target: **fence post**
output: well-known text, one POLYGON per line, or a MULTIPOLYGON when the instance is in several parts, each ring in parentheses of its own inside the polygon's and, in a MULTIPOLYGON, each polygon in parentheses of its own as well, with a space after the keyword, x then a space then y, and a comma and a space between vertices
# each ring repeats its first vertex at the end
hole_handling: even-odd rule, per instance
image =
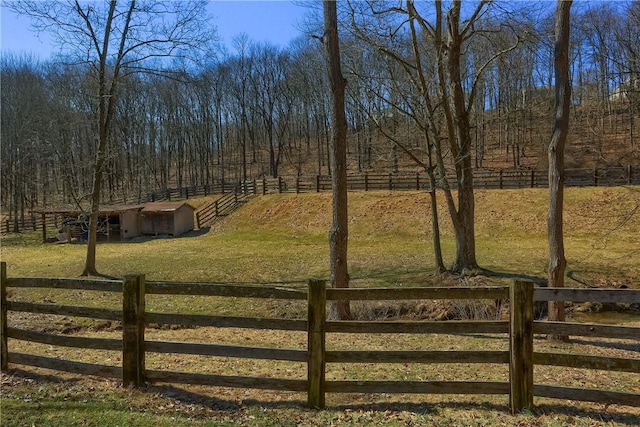
POLYGON ((6 289, 7 285, 6 262, 2 261, 0 264, 0 338, 0 370, 5 372, 8 368, 8 342, 7 319, 7 294, 6 289))
POLYGON ((42 242, 45 243, 47 238, 46 219, 46 214, 44 213, 42 213, 42 242))
POLYGON ((533 410, 533 294, 534 286, 533 282, 515 281, 510 287, 510 363, 509 367, 510 399, 511 413, 516 414, 524 409, 533 410))
POLYGON ((316 175, 316 192, 320 192, 320 175, 316 175))
POLYGON ((499 171, 499 189, 503 189, 503 171, 501 168, 499 171))
POLYGON ((633 183, 633 170, 632 165, 629 164, 627 167, 627 182, 629 185, 633 183))
POLYGON ((128 387, 129 385, 140 386, 144 384, 145 359, 144 345, 145 317, 145 275, 130 275, 124 277, 123 290, 123 318, 122 322, 123 332, 123 356, 122 360, 123 366, 123 386, 128 387))
POLYGON ((364 177, 364 183, 365 191, 368 191, 369 187, 368 177, 368 173, 365 172, 364 177))
POLYGON ((326 282, 323 280, 310 280, 308 284, 308 373, 307 383, 308 407, 322 409, 325 407, 325 333, 326 311, 326 282))
POLYGON ((266 178, 263 177, 262 182, 262 194, 263 196, 266 195, 266 178))
POLYGON ((219 210, 218 201, 217 199, 214 203, 215 212, 215 216, 218 217, 219 215, 219 210))
POLYGON ((531 188, 535 188, 535 169, 532 169, 531 171, 530 186, 531 188))
POLYGON ((593 178, 594 186, 598 187, 598 169, 596 168, 594 168, 593 174, 593 178))

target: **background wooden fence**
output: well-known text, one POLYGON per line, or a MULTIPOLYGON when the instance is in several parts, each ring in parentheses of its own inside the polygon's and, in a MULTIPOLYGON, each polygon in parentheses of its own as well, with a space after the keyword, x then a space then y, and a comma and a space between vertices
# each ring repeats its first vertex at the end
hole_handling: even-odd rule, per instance
POLYGON ((640 291, 624 289, 576 289, 535 288, 531 282, 517 282, 508 287, 404 288, 373 289, 369 288, 326 289, 324 281, 310 280, 307 290, 257 285, 234 285, 203 283, 144 282, 144 276, 127 276, 123 281, 103 280, 26 278, 7 278, 6 264, 2 263, 1 292, 2 370, 8 369, 9 363, 41 367, 63 371, 121 379, 125 385, 140 385, 147 381, 307 392, 309 407, 324 408, 326 393, 413 393, 436 394, 490 394, 509 395, 512 412, 518 412, 524 408, 533 409, 533 396, 640 406, 640 393, 570 387, 534 383, 534 365, 546 365, 640 373, 640 359, 635 359, 560 353, 534 352, 533 334, 546 334, 631 339, 640 338, 640 328, 563 322, 534 321, 533 302, 549 300, 640 303, 640 291), (482 321, 329 321, 326 317, 327 301, 348 300, 485 299, 510 299, 510 320, 482 321), (367 381, 357 380, 326 381, 326 363, 415 363, 481 363, 504 364, 509 368, 509 382, 481 381, 367 381), (308 301, 307 319, 238 317, 148 312, 145 308, 145 297, 150 294, 188 295, 295 300, 308 301), (412 334, 502 334, 508 336, 509 348, 503 351, 451 350, 399 351, 388 349, 381 351, 329 351, 324 347, 327 333, 412 334), (303 362, 307 364, 307 379, 267 378, 145 369, 146 353, 168 353, 303 362), (207 326, 307 332, 307 347, 291 349, 204 343, 150 341, 145 339, 145 328, 150 324, 207 326), (7 311, 50 314, 122 321, 122 339, 64 336, 10 327, 7 322, 7 311), (7 300, 7 288, 36 288, 91 290, 122 293, 122 310, 83 307, 7 300), (8 338, 58 346, 122 351, 122 366, 85 363, 19 353, 10 351, 8 338))
MULTIPOLYGON (((152 201, 186 199, 216 194, 228 197, 222 201, 228 202, 232 194, 245 196, 259 194, 320 192, 331 191, 331 177, 326 175, 314 176, 283 176, 275 178, 265 178, 240 183, 230 182, 161 189, 148 194, 145 198, 110 200, 103 202, 111 204, 142 203, 152 201)), ((491 189, 548 188, 548 172, 544 170, 502 170, 480 169, 474 171, 474 188, 491 189)), ((404 173, 374 174, 365 173, 348 175, 347 181, 349 191, 398 190, 430 190, 430 182, 426 173, 404 173)), ((569 169, 565 170, 566 180, 565 185, 570 187, 599 186, 640 185, 640 166, 630 166, 622 167, 569 169)), ((39 215, 14 220, 6 219, 0 222, 0 233, 4 234, 16 231, 33 231, 42 228, 42 220, 39 215)), ((207 207, 208 211, 201 214, 208 219, 201 221, 204 224, 211 222, 210 211, 215 211, 214 203, 207 207)), ((58 225, 51 221, 45 225, 51 229, 58 225)), ((455 179, 450 177, 449 183, 455 187, 455 179)))
MULTIPOLYGON (((490 189, 548 188, 548 172, 544 170, 500 170, 480 169, 473 172, 475 188, 490 189)), ((408 173, 370 174, 369 173, 348 175, 347 180, 348 189, 352 191, 388 190, 429 190, 431 186, 427 173, 408 173)), ((629 166, 623 167, 612 167, 604 169, 565 169, 565 185, 570 187, 634 185, 640 184, 640 166, 629 166)), ((331 191, 331 177, 326 174, 316 176, 287 176, 275 178, 265 178, 256 182, 258 191, 262 190, 262 194, 292 192, 300 193, 311 192, 331 191)), ((449 176, 449 183, 454 189, 456 182, 454 176, 449 176)))
MULTIPOLYGON (((225 187, 225 193, 234 192, 260 194, 322 192, 331 190, 331 177, 327 175, 317 175, 313 176, 280 176, 276 178, 263 178, 225 187)), ((548 170, 477 169, 473 171, 475 188, 491 189, 548 188, 548 170)), ((410 173, 401 172, 385 174, 373 173, 350 174, 347 178, 348 189, 352 191, 395 190, 429 190, 431 186, 428 175, 420 172, 410 173)), ((629 165, 622 167, 565 169, 566 180, 565 185, 570 187, 599 186, 640 185, 640 166, 629 165)), ((212 186, 192 186, 194 187, 175 188, 157 191, 148 196, 150 200, 165 200, 173 198, 185 198, 213 194, 212 186)), ((455 189, 455 178, 449 175, 449 182, 455 189)))

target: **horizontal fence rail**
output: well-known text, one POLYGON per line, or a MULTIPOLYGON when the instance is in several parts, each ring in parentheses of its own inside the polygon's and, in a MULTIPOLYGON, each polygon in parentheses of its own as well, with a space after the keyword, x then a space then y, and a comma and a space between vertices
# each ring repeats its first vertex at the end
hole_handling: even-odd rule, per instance
POLYGON ((325 280, 310 280, 306 287, 293 287, 182 282, 146 282, 143 276, 127 276, 122 281, 104 280, 28 278, 9 278, 3 261, 1 282, 2 316, 2 370, 8 369, 9 363, 40 367, 73 373, 121 379, 125 385, 142 385, 147 381, 306 392, 309 407, 324 408, 326 393, 395 393, 508 395, 512 412, 533 408, 533 396, 639 406, 640 396, 637 392, 576 388, 535 382, 534 366, 553 366, 640 374, 640 359, 535 351, 533 334, 545 334, 628 339, 640 341, 640 328, 636 327, 533 320, 533 302, 550 300, 640 303, 640 290, 604 289, 536 288, 529 282, 516 282, 509 286, 477 287, 436 287, 327 289, 325 280), (327 319, 327 306, 335 301, 438 300, 488 300, 509 302, 509 318, 505 320, 398 321, 340 321, 327 319), (326 364, 350 364, 356 363, 419 364, 502 364, 509 372, 509 381, 405 381, 346 379, 325 380, 326 364), (148 312, 145 307, 146 295, 184 295, 307 301, 307 319, 293 319, 148 312), (430 349, 418 350, 326 350, 327 334, 493 334, 507 338, 508 348, 501 350, 430 349), (146 369, 145 358, 148 353, 282 361, 307 364, 307 379, 271 378, 146 369), (307 344, 301 348, 283 348, 248 345, 150 340, 145 338, 145 329, 156 324, 293 331, 307 332, 307 344), (122 338, 91 338, 22 329, 8 325, 8 311, 52 314, 122 321, 122 338), (122 310, 7 300, 7 288, 38 288, 60 290, 89 290, 122 295, 122 310), (121 366, 87 363, 9 351, 9 339, 54 346, 123 352, 121 366))

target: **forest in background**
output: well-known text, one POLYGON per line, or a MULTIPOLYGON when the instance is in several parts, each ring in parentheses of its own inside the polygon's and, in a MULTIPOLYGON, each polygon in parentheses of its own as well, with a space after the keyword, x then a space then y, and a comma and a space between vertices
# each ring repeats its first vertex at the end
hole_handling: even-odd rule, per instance
MULTIPOLYGON (((139 197, 159 188, 225 183, 278 175, 325 175, 329 173, 330 105, 322 42, 315 38, 321 34, 310 19, 309 32, 283 49, 238 36, 231 51, 221 50, 217 57, 204 57, 196 67, 168 61, 155 63, 158 72, 130 74, 120 82, 112 136, 108 145, 102 196, 104 200, 139 197)), ((44 61, 26 56, 6 54, 1 57, 1 126, 2 210, 16 212, 59 203, 80 203, 90 196, 97 147, 95 81, 88 69, 59 57, 44 61)), ((471 150, 474 168, 546 168, 546 149, 553 126, 553 10, 545 2, 510 5, 517 9, 494 8, 476 21, 475 33, 462 44, 462 81, 466 92, 477 91, 469 111, 473 146, 471 150)), ((441 144, 448 167, 453 168, 452 155, 447 153, 445 125, 430 140, 418 124, 425 115, 435 123, 444 123, 444 114, 437 102, 427 110, 406 67, 413 55, 410 31, 389 14, 374 10, 368 2, 348 3, 340 12, 343 73, 347 81, 348 157, 350 173, 420 171, 428 161, 430 144, 441 144)), ((586 2, 574 10, 571 50, 572 119, 566 167, 602 167, 639 163, 638 123, 640 115, 640 1, 614 3, 586 2)), ((429 43, 419 44, 429 90, 438 91, 429 43)))

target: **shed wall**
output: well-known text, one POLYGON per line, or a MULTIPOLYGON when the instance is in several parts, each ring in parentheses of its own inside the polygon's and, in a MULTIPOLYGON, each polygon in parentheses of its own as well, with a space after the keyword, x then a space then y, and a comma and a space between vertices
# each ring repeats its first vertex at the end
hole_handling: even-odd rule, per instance
POLYGON ((140 236, 141 234, 140 228, 138 222, 139 212, 136 210, 128 210, 120 214, 120 231, 122 239, 128 239, 140 236))
POLYGON ((175 211, 174 222, 174 236, 177 236, 194 229, 194 213, 193 209, 188 206, 183 206, 175 211))

